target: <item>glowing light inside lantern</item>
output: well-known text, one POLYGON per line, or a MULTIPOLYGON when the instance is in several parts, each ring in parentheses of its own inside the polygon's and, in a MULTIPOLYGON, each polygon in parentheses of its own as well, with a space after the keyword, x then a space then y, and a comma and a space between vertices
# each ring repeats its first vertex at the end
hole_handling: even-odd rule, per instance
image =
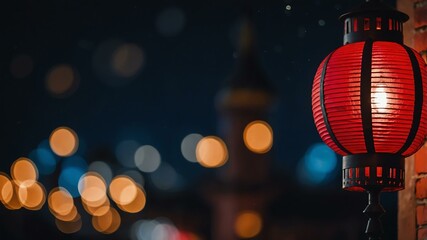
POLYGON ((388 98, 387 93, 386 93, 384 88, 376 88, 375 92, 373 94, 373 108, 377 110, 378 112, 382 113, 386 111, 386 109, 388 102, 388 98))

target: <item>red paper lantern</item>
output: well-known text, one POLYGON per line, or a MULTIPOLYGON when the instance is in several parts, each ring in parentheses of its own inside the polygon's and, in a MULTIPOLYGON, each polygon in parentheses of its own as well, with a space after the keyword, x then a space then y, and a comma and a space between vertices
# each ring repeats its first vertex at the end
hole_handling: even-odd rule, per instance
POLYGON ((373 185, 381 187, 383 191, 394 191, 404 188, 404 179, 403 158, 415 153, 423 145, 427 130, 427 72, 424 60, 416 51, 402 44, 402 32, 401 25, 406 15, 388 9, 377 12, 365 10, 344 15, 345 21, 345 45, 330 53, 319 66, 314 79, 312 94, 312 105, 314 120, 318 131, 323 141, 337 153, 344 156, 343 180, 343 187, 348 190, 361 191, 365 190, 367 186, 373 185), (385 15, 386 10, 393 14, 385 15), (375 35, 368 35, 371 31, 375 35))
POLYGON ((369 204, 364 212, 370 218, 366 232, 370 239, 380 239, 382 231, 379 217, 385 212, 379 203, 379 193, 383 191, 397 191, 404 188, 404 158, 413 154, 423 145, 427 132, 427 70, 425 62, 417 52, 403 44, 402 26, 409 16, 383 5, 379 0, 367 0, 360 8, 341 17, 344 22, 344 45, 328 55, 320 65, 315 75, 312 92, 312 109, 316 127, 323 141, 336 152, 343 156, 343 188, 352 191, 367 191, 369 195, 369 204))
MULTIPOLYGON (((322 140, 336 152, 344 156, 370 154, 390 154, 400 158, 406 157, 415 153, 424 142, 427 128, 427 100, 425 96, 427 92, 427 73, 424 61, 419 54, 412 49, 396 42, 378 41, 372 41, 368 41, 352 43, 339 48, 330 54, 320 65, 316 73, 313 85, 312 100, 313 112, 315 123, 322 140)), ((397 176, 402 180, 388 186, 383 190, 397 190, 403 188, 403 172, 394 173, 397 169, 391 169, 391 176, 397 176)), ((365 169, 356 168, 347 174, 357 175, 361 176, 365 169)), ((350 186, 348 190, 363 190, 358 187, 350 186)), ((380 174, 374 171, 375 176, 380 174)))

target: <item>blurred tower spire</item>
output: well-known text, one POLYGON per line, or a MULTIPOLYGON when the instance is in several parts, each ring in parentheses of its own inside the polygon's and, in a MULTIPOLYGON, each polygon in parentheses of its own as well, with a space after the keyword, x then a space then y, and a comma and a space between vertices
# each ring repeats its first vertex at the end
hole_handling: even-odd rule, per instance
MULTIPOLYGON (((240 30, 237 62, 235 70, 225 83, 224 88, 217 94, 216 105, 219 115, 219 133, 227 143, 229 154, 229 161, 224 167, 218 170, 217 183, 212 189, 213 220, 212 239, 217 240, 233 240, 245 238, 239 232, 239 217, 243 213, 248 212, 255 213, 255 218, 245 220, 244 224, 255 224, 259 219, 265 226, 264 212, 272 189, 271 170, 271 157, 269 153, 256 153, 249 150, 244 141, 243 137, 245 128, 249 123, 258 120, 267 122, 269 112, 274 101, 275 94, 272 87, 260 65, 256 49, 256 43, 252 18, 251 14, 247 12, 242 20, 240 30)), ((253 233, 247 232, 246 235, 255 234, 256 239, 268 239, 262 229, 258 233, 253 229, 253 233)))
POLYGON ((250 182, 259 183, 266 180, 270 160, 258 161, 254 160, 260 158, 264 159, 269 154, 256 154, 248 150, 243 141, 243 132, 246 126, 251 122, 257 120, 267 121, 269 113, 274 102, 275 94, 272 85, 267 79, 265 74, 260 65, 255 45, 255 40, 254 29, 251 15, 246 14, 242 21, 240 31, 237 62, 235 70, 227 80, 223 89, 217 94, 216 105, 219 115, 219 132, 225 139, 229 147, 230 159, 228 165, 221 174, 221 178, 227 182, 250 182))
POLYGON ((226 82, 226 85, 218 95, 217 106, 220 111, 230 108, 232 109, 241 107, 246 108, 250 105, 257 105, 267 111, 274 97, 274 91, 272 85, 268 80, 259 62, 259 59, 256 47, 256 41, 253 22, 251 13, 247 13, 242 19, 240 28, 238 45, 237 62, 235 70, 226 82), (252 95, 256 95, 256 99, 248 98, 252 95))

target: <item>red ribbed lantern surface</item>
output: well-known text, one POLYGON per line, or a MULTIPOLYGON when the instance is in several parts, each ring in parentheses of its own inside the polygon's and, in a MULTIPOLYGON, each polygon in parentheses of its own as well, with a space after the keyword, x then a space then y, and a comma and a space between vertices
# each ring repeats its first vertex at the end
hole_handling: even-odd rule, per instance
POLYGON ((385 212, 379 201, 381 191, 397 191, 404 188, 404 158, 413 154, 423 145, 427 132, 427 69, 424 61, 418 53, 403 44, 403 22, 408 21, 408 16, 384 5, 380 0, 366 0, 360 8, 341 17, 344 23, 344 45, 331 53, 324 59, 317 70, 314 80, 312 92, 312 109, 316 127, 323 141, 337 153, 343 155, 342 184, 344 189, 352 191, 367 191, 369 198, 364 212, 369 218, 365 233, 372 240, 380 240, 383 233, 380 220, 381 215, 385 212))
POLYGON ((359 42, 345 45, 332 53, 321 63, 316 73, 313 84, 312 99, 313 114, 316 126, 323 141, 336 152, 343 156, 368 153, 389 153, 401 155, 405 157, 414 154, 423 144, 427 128, 426 108, 427 76, 424 60, 413 50, 393 42, 378 41, 372 43, 372 51, 366 54, 371 55, 370 74, 369 79, 362 79, 362 59, 367 57, 362 54, 366 42, 359 42), (363 120, 362 111, 362 81, 368 82, 367 90, 368 104, 365 108, 370 114, 371 136, 366 136, 366 124, 363 120), (414 70, 420 72, 421 79, 415 79, 414 70), (410 53, 416 59, 416 65, 412 66, 410 53), (367 138, 372 138, 373 148, 366 143, 367 138))
POLYGON ((343 189, 355 191, 363 191, 375 188, 381 191, 396 191, 404 188, 404 158, 413 154, 423 145, 427 131, 427 72, 425 62, 418 53, 403 44, 402 25, 408 19, 407 15, 389 8, 377 0, 368 1, 359 10, 345 14, 341 18, 344 22, 344 45, 327 56, 320 65, 315 75, 312 92, 312 107, 315 124, 323 141, 336 152, 343 156, 343 189))

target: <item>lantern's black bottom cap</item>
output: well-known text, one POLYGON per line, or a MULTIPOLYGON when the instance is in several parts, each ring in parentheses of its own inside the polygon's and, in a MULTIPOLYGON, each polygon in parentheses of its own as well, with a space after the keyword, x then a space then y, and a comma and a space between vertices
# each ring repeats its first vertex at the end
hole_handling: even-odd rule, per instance
POLYGON ((366 191, 376 190, 388 192, 398 191, 404 189, 404 178, 405 174, 404 169, 404 157, 400 155, 381 153, 377 153, 373 154, 359 154, 344 156, 343 158, 342 179, 343 189, 350 191, 357 191, 361 192, 366 191))

